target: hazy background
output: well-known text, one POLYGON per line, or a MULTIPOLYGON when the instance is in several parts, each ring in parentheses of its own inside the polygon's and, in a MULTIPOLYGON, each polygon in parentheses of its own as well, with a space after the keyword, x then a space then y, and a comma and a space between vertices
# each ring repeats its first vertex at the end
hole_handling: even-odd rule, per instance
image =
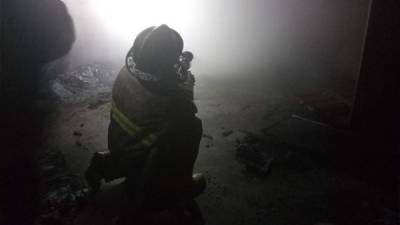
POLYGON ((148 0, 144 1, 132 0, 64 0, 67 5, 74 20, 77 38, 73 48, 66 59, 70 67, 93 62, 110 63, 117 68, 123 65, 125 54, 133 42, 136 34, 146 27, 164 23, 177 30, 185 40, 185 49, 193 51, 195 55, 193 70, 198 76, 205 74, 219 76, 233 76, 239 74, 257 74, 266 75, 271 72, 289 73, 308 76, 342 76, 354 80, 358 71, 369 4, 369 0, 170 0, 148 0))

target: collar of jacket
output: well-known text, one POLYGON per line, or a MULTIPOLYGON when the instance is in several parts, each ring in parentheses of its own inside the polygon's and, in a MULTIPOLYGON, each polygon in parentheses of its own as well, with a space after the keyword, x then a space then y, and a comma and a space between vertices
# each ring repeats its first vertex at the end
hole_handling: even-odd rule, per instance
POLYGON ((127 65, 126 63, 127 68, 131 75, 132 75, 138 79, 140 80, 147 81, 160 81, 161 79, 157 76, 156 75, 145 72, 142 71, 136 68, 136 64, 134 62, 132 57, 132 60, 127 59, 127 65))

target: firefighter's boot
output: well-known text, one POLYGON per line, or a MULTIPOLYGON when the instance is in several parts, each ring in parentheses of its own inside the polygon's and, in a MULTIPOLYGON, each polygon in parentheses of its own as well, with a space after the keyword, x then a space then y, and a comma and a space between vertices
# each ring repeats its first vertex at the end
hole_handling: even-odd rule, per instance
POLYGON ((102 152, 95 152, 91 160, 91 162, 88 168, 85 173, 85 177, 88 184, 91 189, 92 193, 97 193, 100 189, 101 185, 101 181, 104 177, 104 167, 106 155, 108 153, 102 152))
POLYGON ((206 187, 206 180, 203 174, 199 173, 196 173, 192 175, 192 188, 191 193, 192 197, 196 197, 202 193, 203 193, 206 187))

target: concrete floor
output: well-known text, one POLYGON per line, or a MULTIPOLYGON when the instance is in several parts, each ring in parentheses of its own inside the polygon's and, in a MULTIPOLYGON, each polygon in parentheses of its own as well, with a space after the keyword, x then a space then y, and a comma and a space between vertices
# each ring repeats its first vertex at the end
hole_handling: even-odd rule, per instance
MULTIPOLYGON (((205 193, 197 198, 197 202, 208 225, 237 224, 253 225, 260 224, 283 225, 288 224, 367 224, 378 217, 374 203, 373 190, 365 183, 356 179, 348 173, 332 171, 327 164, 331 151, 339 147, 336 137, 325 127, 293 118, 293 106, 297 104, 298 99, 290 97, 284 82, 277 77, 248 77, 244 79, 229 77, 216 78, 204 76, 198 77, 195 93, 196 103, 199 109, 198 115, 203 121, 204 133, 200 148, 200 152, 195 167, 195 171, 205 173, 208 183, 205 193), (245 165, 236 156, 236 142, 250 132, 262 135, 261 129, 269 127, 267 132, 286 144, 266 143, 266 152, 274 157, 267 175, 259 176, 247 170, 245 165), (282 110, 275 110, 277 106, 282 110)), ((46 148, 60 150, 65 156, 67 167, 70 172, 82 176, 94 152, 107 150, 107 128, 109 121, 110 103, 102 104, 98 108, 90 109, 88 100, 77 103, 61 103, 49 122, 46 148)), ((112 224, 116 218, 122 197, 118 182, 105 185, 105 190, 78 214, 74 224, 112 224)))

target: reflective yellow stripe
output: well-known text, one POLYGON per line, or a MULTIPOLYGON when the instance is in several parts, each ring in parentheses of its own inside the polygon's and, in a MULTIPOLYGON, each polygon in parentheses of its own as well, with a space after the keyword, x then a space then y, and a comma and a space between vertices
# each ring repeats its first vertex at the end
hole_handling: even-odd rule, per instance
POLYGON ((112 104, 112 108, 113 116, 119 118, 119 121, 124 124, 124 127, 126 127, 130 129, 132 133, 140 132, 141 129, 130 121, 123 113, 119 111, 114 102, 112 104))
POLYGON ((112 114, 112 118, 119 124, 122 129, 128 133, 132 137, 141 139, 140 141, 144 144, 150 146, 157 140, 156 136, 152 134, 146 134, 146 132, 138 126, 136 125, 123 114, 116 106, 114 101, 112 101, 112 109, 111 107, 112 114))
POLYGON ((123 131, 124 130, 131 136, 135 136, 135 132, 130 129, 125 123, 121 121, 121 120, 118 116, 117 117, 115 113, 113 113, 112 117, 115 121, 116 122, 121 126, 122 129, 123 127, 123 131))

